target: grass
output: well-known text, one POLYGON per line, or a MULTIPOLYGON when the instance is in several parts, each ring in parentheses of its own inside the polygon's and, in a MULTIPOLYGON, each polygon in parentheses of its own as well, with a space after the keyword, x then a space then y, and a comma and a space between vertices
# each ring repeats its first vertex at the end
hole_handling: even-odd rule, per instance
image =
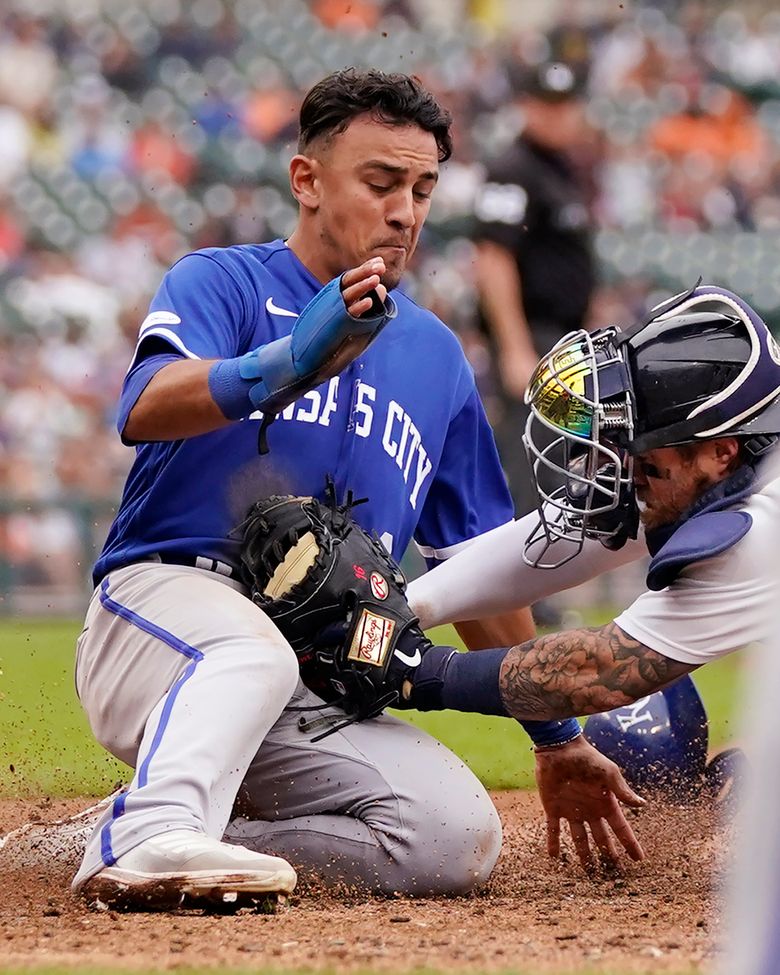
MULTIPOLYGON (((126 777, 126 769, 93 741, 76 696, 73 680, 73 648, 80 629, 80 622, 53 620, 12 620, 0 620, 0 796, 27 797, 45 794, 54 797, 105 794, 126 777)), ((445 712, 403 715, 462 756, 489 788, 531 787, 533 783, 533 761, 528 739, 518 724, 504 719, 445 712)), ((710 717, 710 745, 720 748, 734 737, 734 717, 739 688, 740 666, 737 654, 704 667, 695 677, 710 717)), ((458 642, 451 628, 439 628, 430 635, 439 643, 458 642)))

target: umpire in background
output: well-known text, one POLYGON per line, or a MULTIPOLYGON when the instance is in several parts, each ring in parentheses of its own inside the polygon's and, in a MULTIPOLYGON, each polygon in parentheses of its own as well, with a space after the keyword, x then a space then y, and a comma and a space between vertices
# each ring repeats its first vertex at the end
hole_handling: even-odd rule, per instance
POLYGON ((495 425, 496 438, 518 513, 522 515, 537 505, 523 451, 518 449, 518 438, 528 416, 522 398, 538 358, 566 333, 583 327, 594 285, 586 184, 572 160, 573 151, 582 143, 585 135, 581 78, 565 63, 551 62, 529 69, 513 71, 511 79, 523 117, 523 129, 517 139, 487 167, 486 178, 475 203, 481 323, 492 343, 502 394, 502 413, 495 425))

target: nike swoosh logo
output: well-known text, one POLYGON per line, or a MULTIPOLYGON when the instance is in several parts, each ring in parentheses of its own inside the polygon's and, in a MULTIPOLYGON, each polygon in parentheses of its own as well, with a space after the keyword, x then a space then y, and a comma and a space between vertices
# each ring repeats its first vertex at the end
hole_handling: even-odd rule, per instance
POLYGON ((265 306, 267 311, 271 314, 279 316, 290 317, 298 317, 298 313, 282 308, 274 304, 273 298, 269 297, 266 302, 265 306))
POLYGON ((421 662, 421 653, 419 647, 415 650, 414 654, 410 655, 405 653, 397 648, 394 651, 394 656, 398 658, 403 663, 410 667, 418 667, 421 662))

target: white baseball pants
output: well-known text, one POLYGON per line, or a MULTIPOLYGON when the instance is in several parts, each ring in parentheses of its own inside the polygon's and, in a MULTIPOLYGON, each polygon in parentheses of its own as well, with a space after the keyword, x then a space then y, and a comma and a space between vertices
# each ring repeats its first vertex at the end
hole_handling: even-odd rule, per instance
POLYGON ((340 716, 299 684, 296 656, 270 619, 248 599, 240 583, 203 569, 143 562, 110 573, 93 595, 77 648, 76 688, 97 740, 136 771, 130 786, 101 817, 90 840, 76 882, 86 879, 147 838, 170 829, 194 829, 224 839, 288 858, 300 871, 378 891, 427 894, 464 893, 490 874, 501 846, 500 822, 486 791, 470 771, 446 747, 402 721, 386 715, 342 730, 315 744, 310 739, 327 728, 328 715, 340 716), (288 704, 315 708, 305 712, 284 709, 288 704), (325 723, 309 729, 319 716, 325 723))

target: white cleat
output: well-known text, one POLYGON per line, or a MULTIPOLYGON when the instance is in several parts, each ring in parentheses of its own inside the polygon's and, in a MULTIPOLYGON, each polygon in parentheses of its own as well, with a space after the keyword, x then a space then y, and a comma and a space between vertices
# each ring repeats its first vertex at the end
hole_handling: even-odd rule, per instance
POLYGON ((75 870, 83 856, 87 842, 100 816, 120 792, 116 792, 98 803, 74 815, 50 823, 36 822, 27 823, 0 837, 0 863, 3 867, 20 868, 60 866, 75 870))
POLYGON ((184 906, 236 907, 279 899, 293 891, 297 880, 295 871, 286 860, 252 851, 242 846, 227 844, 194 831, 178 829, 154 836, 118 858, 115 864, 100 871, 73 890, 95 905, 140 910, 164 910, 184 906))

